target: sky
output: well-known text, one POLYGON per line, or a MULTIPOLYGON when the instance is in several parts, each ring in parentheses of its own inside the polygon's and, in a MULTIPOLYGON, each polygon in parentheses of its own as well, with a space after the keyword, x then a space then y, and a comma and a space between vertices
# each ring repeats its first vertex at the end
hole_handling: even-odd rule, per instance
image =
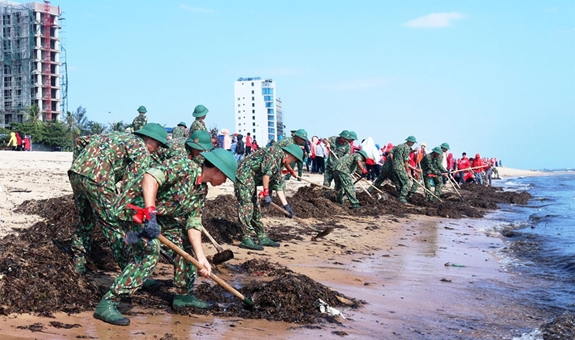
POLYGON ((527 169, 556 168, 575 168, 575 158, 570 151, 575 143, 575 0, 523 1, 390 1, 382 0, 348 1, 339 0, 243 1, 134 0, 110 1, 51 0, 63 10, 61 37, 66 53, 68 79, 68 111, 83 105, 90 120, 106 123, 132 121, 139 105, 146 105, 148 121, 172 127, 182 120, 191 123, 193 109, 198 103, 208 107, 207 126, 234 129, 234 82, 240 77, 272 78, 276 84, 276 93, 283 101, 284 123, 288 130, 303 128, 312 136, 327 137, 337 135, 344 129, 356 131, 360 140, 370 136, 379 144, 401 144, 409 134, 432 147, 448 141, 456 158, 463 153, 499 158, 508 167, 527 169))

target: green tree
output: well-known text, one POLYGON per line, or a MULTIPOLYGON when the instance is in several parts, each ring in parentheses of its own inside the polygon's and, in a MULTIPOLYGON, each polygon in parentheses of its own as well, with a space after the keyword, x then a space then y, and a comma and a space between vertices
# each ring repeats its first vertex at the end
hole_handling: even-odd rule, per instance
POLYGON ((86 108, 80 106, 71 114, 74 118, 75 122, 75 126, 80 130, 79 134, 86 134, 90 131, 89 126, 90 121, 88 119, 86 112, 86 108))
POLYGON ((45 123, 45 131, 43 143, 48 146, 55 147, 60 147, 64 150, 72 150, 72 141, 70 137, 70 131, 65 123, 57 120, 45 123))
POLYGON ((106 127, 104 125, 94 121, 89 121, 87 124, 88 130, 88 134, 101 134, 105 132, 106 131, 106 127))
POLYGON ((42 121, 42 117, 40 108, 36 105, 31 105, 27 107, 26 106, 25 115, 25 120, 33 125, 38 125, 43 123, 42 121))
POLYGON ((109 123, 109 131, 114 131, 125 132, 127 128, 131 126, 131 124, 126 124, 122 121, 117 122, 109 123))

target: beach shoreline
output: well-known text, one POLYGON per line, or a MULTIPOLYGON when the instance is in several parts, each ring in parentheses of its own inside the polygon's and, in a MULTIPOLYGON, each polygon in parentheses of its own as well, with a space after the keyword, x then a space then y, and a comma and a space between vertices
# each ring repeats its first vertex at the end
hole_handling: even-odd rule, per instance
MULTIPOLYGON (((338 229, 320 242, 310 242, 311 233, 304 236, 304 241, 288 241, 277 249, 268 249, 256 255, 234 245, 225 245, 237 255, 230 263, 240 263, 251 258, 263 258, 286 266, 350 297, 364 300, 368 303, 359 309, 342 309, 345 319, 339 319, 340 324, 320 324, 321 329, 294 324, 261 320, 218 318, 206 316, 180 316, 157 310, 153 311, 133 307, 132 325, 128 327, 115 327, 94 319, 91 312, 68 315, 61 313, 54 314, 57 321, 82 327, 66 329, 52 327, 48 324, 53 319, 27 315, 1 316, 0 335, 4 338, 36 339, 39 334, 17 327, 40 323, 46 326, 41 338, 53 339, 87 336, 99 338, 137 338, 136 329, 148 338, 170 334, 179 339, 189 338, 190 334, 227 339, 278 337, 286 339, 306 337, 339 338, 345 333, 351 338, 368 338, 427 339, 510 339, 536 327, 546 320, 545 314, 524 304, 517 290, 529 283, 504 270, 497 260, 496 250, 503 246, 502 238, 489 236, 483 230, 496 223, 487 219, 451 219, 417 215, 400 218, 385 215, 378 218, 347 218, 344 229, 338 229)), ((17 214, 12 210, 27 199, 41 199, 72 194, 66 173, 71 161, 71 153, 1 152, 0 201, 1 238, 16 229, 29 227, 38 221, 38 216, 17 214)), ((548 173, 499 167, 501 178, 545 175, 548 173)), ((277 225, 297 225, 292 219, 267 217, 263 221, 270 229, 277 225)), ((211 188, 209 197, 231 193, 233 186, 227 183, 221 187, 211 188)), ((307 183, 290 180, 288 184, 288 196, 307 183)), ((215 254, 215 248, 204 242, 206 254, 215 254)), ((223 271, 217 274, 233 283, 233 276, 223 271)), ((321 176, 304 174, 306 178, 321 183, 321 176)))

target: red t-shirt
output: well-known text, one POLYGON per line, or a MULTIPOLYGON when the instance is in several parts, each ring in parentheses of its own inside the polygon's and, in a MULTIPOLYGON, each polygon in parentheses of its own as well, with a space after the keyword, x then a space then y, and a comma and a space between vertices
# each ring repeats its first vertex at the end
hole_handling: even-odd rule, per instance
POLYGON ((245 145, 247 147, 252 147, 252 137, 250 136, 246 136, 245 145))

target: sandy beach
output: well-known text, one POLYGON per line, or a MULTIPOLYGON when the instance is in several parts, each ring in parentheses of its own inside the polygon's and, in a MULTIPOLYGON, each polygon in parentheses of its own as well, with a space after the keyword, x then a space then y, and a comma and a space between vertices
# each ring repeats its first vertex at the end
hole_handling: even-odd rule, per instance
MULTIPOLYGON (((56 313, 54 319, 30 315, 0 315, 0 338, 5 339, 56 339, 80 337, 98 339, 184 339, 195 337, 218 339, 269 338, 294 339, 304 337, 330 339, 346 338, 351 339, 511 339, 540 325, 547 316, 524 305, 520 292, 529 282, 515 274, 507 273, 497 260, 497 251, 504 242, 486 231, 494 229, 490 219, 456 219, 421 216, 398 217, 382 215, 378 217, 350 217, 345 220, 346 229, 337 229, 320 242, 310 242, 311 233, 304 235, 304 241, 285 242, 280 248, 253 253, 228 243, 223 247, 233 250, 235 257, 230 263, 240 263, 254 257, 265 258, 286 266, 350 297, 367 301, 360 309, 343 309, 337 323, 322 324, 318 327, 261 320, 172 315, 162 310, 150 311, 133 306, 137 314, 129 327, 116 327, 94 319, 91 311, 75 314, 56 313), (53 320, 79 326, 68 329, 49 326, 53 320), (45 325, 42 333, 33 332, 25 327, 37 323, 45 325)), ((0 151, 0 238, 37 223, 39 216, 15 213, 14 209, 27 200, 36 200, 72 194, 67 175, 72 158, 71 153, 25 152, 0 151)), ((541 176, 541 172, 499 167, 500 177, 541 176)), ((268 228, 281 225, 298 225, 295 220, 265 217, 264 222, 268 228)), ((210 188, 209 198, 232 193, 233 185, 227 183, 218 188, 210 188)), ((307 183, 290 180, 288 184, 288 196, 307 183)), ((321 183, 322 176, 305 174, 306 179, 321 183)), ((233 276, 224 270, 217 274, 233 283, 233 276)), ((206 254, 214 254, 216 249, 210 244, 204 243, 206 254)))

